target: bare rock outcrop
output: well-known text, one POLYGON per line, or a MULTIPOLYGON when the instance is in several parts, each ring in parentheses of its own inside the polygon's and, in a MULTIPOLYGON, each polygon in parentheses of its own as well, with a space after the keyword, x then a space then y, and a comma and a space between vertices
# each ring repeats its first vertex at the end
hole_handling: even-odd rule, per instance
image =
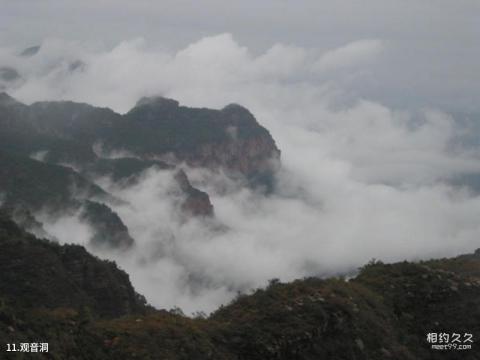
POLYGON ((181 205, 181 209, 184 214, 203 217, 210 217, 214 215, 214 209, 209 197, 207 193, 200 190, 192 186, 186 174, 183 170, 180 170, 175 173, 174 177, 185 197, 181 205))

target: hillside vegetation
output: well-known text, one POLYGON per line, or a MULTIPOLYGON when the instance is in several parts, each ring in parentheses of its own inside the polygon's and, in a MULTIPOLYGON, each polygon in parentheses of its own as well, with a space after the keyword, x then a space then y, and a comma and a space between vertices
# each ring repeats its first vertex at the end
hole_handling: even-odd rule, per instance
MULTIPOLYGON (((22 230, 2 212, 0 219, 0 340, 3 344, 38 341, 49 342, 50 353, 41 355, 49 359, 278 359, 480 359, 480 354, 474 342, 472 350, 454 351, 431 350, 426 334, 444 332, 471 333, 474 340, 480 336, 480 252, 455 258, 413 263, 405 262, 393 264, 371 263, 363 267, 354 279, 333 278, 327 279, 310 278, 287 283, 272 280, 268 287, 247 295, 241 295, 230 304, 219 309, 208 317, 188 318, 178 310, 168 311, 154 309, 145 304, 143 297, 135 293, 126 274, 111 263, 91 256, 80 246, 62 246, 36 238, 22 230)), ((27 359, 30 354, 15 353, 15 359, 27 359)))

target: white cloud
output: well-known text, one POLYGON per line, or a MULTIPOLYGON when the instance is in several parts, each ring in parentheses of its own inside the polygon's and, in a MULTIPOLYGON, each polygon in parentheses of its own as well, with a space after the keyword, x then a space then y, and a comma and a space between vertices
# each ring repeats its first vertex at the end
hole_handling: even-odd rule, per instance
POLYGON ((479 111, 478 99, 480 76, 477 60, 480 54, 477 29, 480 6, 478 0, 417 0, 372 0, 364 1, 352 0, 330 1, 307 0, 289 1, 265 0, 260 3, 246 0, 219 1, 215 0, 194 1, 190 0, 136 1, 119 0, 113 1, 84 0, 80 2, 51 0, 33 1, 17 0, 13 1, 3 0, 0 16, 0 46, 15 46, 20 49, 43 42, 44 38, 61 37, 71 41, 80 41, 110 48, 124 40, 141 37, 146 39, 150 47, 157 49, 181 49, 201 38, 221 33, 230 33, 255 53, 264 51, 277 42, 304 48, 312 48, 322 53, 346 44, 353 44, 360 39, 380 39, 389 45, 383 49, 381 61, 375 61, 374 74, 350 80, 351 89, 363 96, 396 106, 444 106, 457 110, 479 111))
POLYGON ((134 286, 158 307, 182 306, 187 312, 199 309, 210 310, 231 298, 237 291, 259 286, 276 277, 286 280, 313 274, 325 274, 352 269, 374 257, 388 261, 458 254, 478 248, 480 197, 442 183, 455 174, 478 172, 478 150, 452 146, 463 131, 455 119, 439 110, 425 110, 418 113, 392 109, 375 101, 358 98, 345 100, 349 83, 342 80, 347 72, 368 68, 383 46, 378 40, 362 40, 318 56, 318 51, 279 44, 259 55, 238 44, 230 34, 223 34, 200 40, 179 51, 151 50, 143 40, 125 41, 110 50, 85 49, 79 45, 68 45, 64 57, 53 41, 47 42, 38 59, 24 60, 27 78, 24 84, 13 90, 13 95, 27 102, 39 99, 71 99, 106 106, 125 112, 143 95, 160 94, 178 99, 185 105, 220 108, 233 101, 247 106, 271 132, 282 152, 283 169, 279 177, 279 189, 275 195, 265 197, 237 187, 222 176, 194 169, 188 171, 194 183, 210 193, 219 221, 229 229, 223 232, 211 224, 194 221, 183 223, 176 219, 169 172, 151 172, 135 187, 119 188, 103 183, 114 195, 129 202, 131 206, 116 206, 116 210, 129 227, 138 244, 136 251, 125 258, 109 254, 100 255, 113 257, 131 274, 134 286), (80 55, 86 64, 84 72, 67 73, 59 58, 73 58, 80 55), (323 82, 321 77, 311 76, 313 67, 324 69, 335 68, 335 74, 323 82))
POLYGON ((314 71, 323 72, 356 66, 355 67, 361 66, 375 59, 384 47, 383 43, 379 40, 375 39, 365 39, 363 40, 355 41, 339 48, 329 51, 322 55, 314 65, 314 71))

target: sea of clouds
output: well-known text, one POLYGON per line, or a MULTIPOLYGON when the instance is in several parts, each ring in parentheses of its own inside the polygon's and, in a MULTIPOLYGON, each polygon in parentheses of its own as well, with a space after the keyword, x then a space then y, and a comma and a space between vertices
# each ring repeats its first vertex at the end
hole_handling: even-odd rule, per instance
MULTIPOLYGON (((124 254, 91 248, 97 255, 116 260, 130 275, 135 288, 157 307, 168 308, 178 306, 188 313, 199 310, 209 312, 232 299, 235 295, 266 284, 269 279, 276 278, 286 281, 306 276, 348 273, 373 258, 389 262, 455 255, 480 248, 480 199, 477 193, 452 181, 463 176, 480 173, 479 149, 471 141, 471 124, 462 122, 440 108, 391 108, 376 100, 361 97, 355 89, 363 82, 377 81, 375 69, 392 44, 380 39, 360 39, 327 51, 277 44, 258 55, 240 44, 229 33, 203 38, 178 51, 152 50, 142 38, 126 41, 108 49, 55 39, 46 39, 34 57, 18 57, 18 49, 0 48, 0 63, 17 69, 22 78, 8 85, 9 94, 26 103, 42 100, 74 100, 127 112, 141 96, 160 95, 176 99, 186 106, 221 108, 232 102, 245 105, 271 133, 282 153, 282 166, 277 175, 277 185, 274 194, 266 195, 239 185, 221 173, 214 173, 201 169, 186 169, 192 183, 209 194, 215 208, 216 220, 183 219, 176 211, 171 172, 152 169, 144 173, 137 184, 126 186, 114 184, 107 179, 98 179, 99 184, 126 203, 113 206, 138 242, 133 250, 124 254), (72 63, 82 64, 72 70, 72 63)), ((72 216, 45 221, 46 230, 63 242, 87 243, 91 230, 72 216)))

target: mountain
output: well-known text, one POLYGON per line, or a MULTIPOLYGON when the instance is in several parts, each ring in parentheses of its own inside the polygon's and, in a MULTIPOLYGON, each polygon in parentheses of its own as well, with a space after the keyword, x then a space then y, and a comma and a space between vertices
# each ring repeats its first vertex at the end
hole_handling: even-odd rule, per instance
POLYGON ((210 168, 221 168, 244 175, 250 179, 258 179, 264 176, 270 176, 274 168, 274 162, 279 160, 280 153, 268 131, 260 125, 248 110, 238 105, 229 105, 221 110, 201 109, 183 107, 173 100, 158 97, 141 99, 133 109, 125 115, 125 119, 118 125, 118 130, 114 132, 107 138, 106 145, 113 149, 123 147, 134 153, 146 156, 173 156, 176 160, 183 161, 192 166, 198 166, 210 168), (136 133, 140 136, 125 138, 122 134, 136 133), (163 141, 158 140, 157 134, 161 134, 163 141))
POLYGON ((0 288, 0 296, 4 303, 20 308, 44 308, 49 309, 66 307, 79 310, 84 307, 90 307, 98 317, 114 317, 141 312, 145 307, 143 298, 134 291, 127 274, 117 268, 115 264, 107 261, 103 261, 89 254, 83 247, 75 245, 65 245, 61 246, 51 241, 39 239, 21 229, 4 212, 0 210, 0 288))
POLYGON ((177 101, 160 97, 142 98, 127 114, 121 115, 109 109, 66 101, 56 102, 38 102, 28 106, 17 101, 5 93, 0 93, 0 151, 11 152, 24 156, 32 156, 45 162, 57 164, 68 164, 83 172, 93 167, 98 169, 97 162, 105 159, 105 154, 95 153, 94 149, 100 145, 103 153, 110 154, 118 152, 130 154, 128 157, 137 159, 137 165, 130 161, 131 166, 139 170, 139 161, 151 166, 152 161, 167 163, 171 166, 183 163, 193 167, 205 167, 216 170, 221 169, 233 176, 243 176, 254 185, 273 186, 274 174, 278 164, 280 152, 268 131, 260 125, 249 111, 241 106, 233 104, 219 110, 182 107, 177 101))
MULTIPOLYGON (((107 206, 97 201, 108 202, 118 201, 98 186, 70 168, 38 161, 15 154, 8 154, 0 151, 0 192, 2 196, 2 207, 9 209, 12 214, 17 214, 13 218, 27 229, 41 235, 43 229, 32 213, 39 211, 47 211, 56 215, 81 212, 81 218, 90 225, 94 233, 90 241, 94 245, 100 245, 123 249, 132 246, 134 241, 129 234, 128 230, 117 214, 107 206)), ((49 235, 43 232, 44 237, 49 235)))
POLYGON ((80 218, 88 223, 95 231, 90 244, 122 248, 129 248, 135 242, 121 218, 110 207, 118 201, 96 183, 99 177, 108 177, 118 184, 131 184, 137 181, 146 170, 153 168, 172 172, 173 179, 177 182, 183 201, 179 203, 179 210, 186 216, 212 217, 215 213, 208 194, 192 186, 187 174, 180 165, 186 164, 191 167, 204 167, 217 171, 222 171, 235 178, 244 178, 250 186, 260 186, 267 190, 272 188, 280 154, 269 132, 259 124, 248 110, 238 105, 230 105, 220 110, 184 107, 174 100, 161 97, 142 98, 127 114, 121 115, 109 109, 69 101, 41 102, 25 105, 5 93, 0 93, 0 192, 4 206, 13 208, 20 207, 34 213, 43 209, 53 213, 80 213, 80 218))
POLYGON ((143 98, 125 115, 118 114, 109 109, 71 102, 40 102, 27 106, 20 103, 3 93, 0 97, 0 127, 4 129, 1 148, 15 150, 27 155, 37 152, 44 152, 44 160, 50 162, 65 162, 82 166, 95 161, 98 157, 93 152, 94 146, 100 144, 105 152, 127 152, 144 161, 163 160, 173 165, 182 162, 194 167, 220 168, 237 175, 242 175, 252 180, 266 179, 272 176, 280 156, 280 152, 268 131, 260 125, 248 110, 238 105, 229 105, 220 110, 181 107, 177 101, 160 97, 143 98))
POLYGON ((75 205, 75 197, 84 198, 100 198, 107 199, 109 196, 104 190, 89 181, 72 169, 67 167, 36 161, 27 157, 0 151, 0 191, 3 195, 3 202, 7 205, 11 206, 20 204, 34 210, 38 210, 47 206, 57 209, 63 209, 75 205))
POLYGON ((414 263, 406 262, 387 264, 372 262, 364 266, 354 279, 334 278, 327 279, 309 278, 288 283, 272 280, 267 288, 258 290, 250 295, 241 295, 230 304, 222 307, 210 316, 186 317, 177 310, 157 310, 146 305, 142 296, 135 293, 126 274, 110 262, 103 261, 90 255, 80 246, 60 246, 46 240, 38 239, 22 230, 4 214, 0 212, 0 340, 4 343, 18 343, 41 339, 49 342, 49 354, 38 358, 79 359, 247 359, 251 360, 370 359, 480 359, 476 341, 480 333, 480 251, 450 259, 442 259, 414 263), (464 341, 470 333, 474 340, 472 350, 435 351, 427 341, 428 333, 459 333, 464 341))
POLYGON ((184 107, 174 100, 161 97, 143 98, 127 114, 119 114, 109 109, 71 102, 41 102, 26 106, 4 93, 0 93, 0 339, 3 344, 43 340, 49 343, 50 354, 38 354, 41 359, 211 359, 288 360, 339 359, 480 359, 475 342, 472 350, 434 351, 426 340, 429 333, 472 334, 474 341, 480 336, 480 251, 450 259, 388 264, 372 262, 362 267, 354 278, 305 278, 285 284, 273 279, 267 287, 238 297, 209 316, 185 317, 178 308, 170 311, 154 309, 134 289, 127 274, 110 261, 100 260, 78 245, 60 245, 48 234, 35 216, 37 212, 77 216, 94 230, 89 246, 123 251, 135 246, 135 241, 121 217, 112 208, 121 201, 99 185, 98 178, 107 176, 118 186, 134 184, 151 168, 167 172, 176 182, 181 216, 206 220, 215 216, 214 208, 207 193, 193 186, 188 176, 189 167, 203 167, 245 180, 247 186, 273 189, 280 153, 272 137, 243 106, 232 104, 220 110, 184 107))

